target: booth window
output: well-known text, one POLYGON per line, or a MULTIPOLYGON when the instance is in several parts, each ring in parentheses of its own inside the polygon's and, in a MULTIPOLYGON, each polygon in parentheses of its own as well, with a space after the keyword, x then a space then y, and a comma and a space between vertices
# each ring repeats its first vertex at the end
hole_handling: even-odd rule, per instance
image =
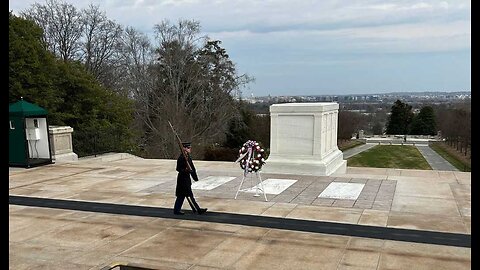
POLYGON ((34 119, 34 126, 35 128, 39 128, 38 121, 37 119, 34 119))
POLYGON ((9 121, 10 126, 10 130, 11 128, 12 130, 15 129, 14 124, 13 125, 12 121, 9 121))

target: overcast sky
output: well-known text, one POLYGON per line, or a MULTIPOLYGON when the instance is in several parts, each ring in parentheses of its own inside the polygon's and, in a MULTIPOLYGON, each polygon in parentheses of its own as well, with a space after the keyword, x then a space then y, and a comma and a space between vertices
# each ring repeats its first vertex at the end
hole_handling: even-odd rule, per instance
MULTIPOLYGON (((371 0, 294 0, 97 0, 66 0, 81 9, 92 3, 100 6, 109 18, 124 26, 131 26, 152 36, 154 25, 166 19, 176 23, 180 18, 199 21, 203 32, 211 38, 220 40, 240 72, 255 77, 256 81, 243 90, 244 96, 287 95, 335 95, 380 93, 402 91, 471 91, 471 1, 409 0, 383 1, 371 0)), ((9 0, 9 9, 16 13, 30 7, 33 2, 45 3, 45 1, 21 0, 9 0)))

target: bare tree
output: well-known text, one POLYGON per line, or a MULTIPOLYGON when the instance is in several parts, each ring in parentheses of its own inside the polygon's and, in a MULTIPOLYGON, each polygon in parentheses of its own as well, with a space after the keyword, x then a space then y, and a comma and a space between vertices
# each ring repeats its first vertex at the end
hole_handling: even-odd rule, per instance
POLYGON ((111 80, 108 73, 108 69, 114 67, 116 59, 115 54, 118 50, 120 38, 122 34, 122 27, 118 24, 106 17, 105 12, 101 12, 98 6, 94 5, 90 5, 87 9, 82 10, 83 33, 82 50, 82 60, 85 64, 86 68, 101 82, 107 85, 109 80, 111 80))
POLYGON ((347 140, 351 138, 354 132, 358 132, 359 128, 363 126, 365 122, 364 116, 363 118, 362 115, 357 112, 346 111, 344 110, 339 110, 338 117, 338 136, 337 136, 339 140, 347 140))
POLYGON ((467 151, 471 148, 471 110, 469 106, 463 106, 463 105, 458 108, 454 108, 438 107, 436 111, 436 119, 438 119, 438 129, 441 131, 442 137, 446 138, 446 142, 451 146, 457 148, 457 150, 462 151, 467 155, 467 151))
POLYGON ((73 5, 57 0, 47 0, 45 4, 34 3, 29 9, 21 13, 23 16, 36 22, 44 31, 44 39, 48 49, 65 61, 69 60, 82 61, 85 65, 86 69, 92 73, 103 85, 109 88, 114 88, 116 82, 111 75, 117 71, 113 69, 118 68, 117 57, 119 42, 123 31, 121 26, 106 17, 105 12, 100 11, 99 7, 95 5, 91 5, 87 8, 80 11, 76 9, 73 5))
POLYGON ((127 27, 121 36, 118 51, 118 65, 115 69, 111 69, 112 78, 115 78, 115 90, 122 95, 127 96, 135 101, 136 108, 134 113, 135 115, 134 129, 140 133, 138 144, 140 148, 145 150, 151 130, 146 124, 145 120, 150 114, 149 107, 151 94, 154 88, 155 77, 152 71, 154 56, 152 49, 151 43, 146 35, 131 27, 127 27))
POLYGON ((45 44, 45 49, 49 50, 53 52, 55 51, 55 42, 51 34, 51 27, 50 23, 51 17, 51 13, 47 7, 48 6, 37 4, 39 3, 33 3, 30 9, 21 12, 21 16, 34 22, 43 29, 42 44, 45 44))
POLYGON ((98 6, 92 5, 78 13, 75 7, 60 0, 47 0, 46 4, 35 4, 22 14, 38 23, 44 30, 45 40, 47 48, 65 61, 72 60, 82 61, 90 72, 106 87, 135 100, 137 125, 138 131, 144 135, 141 144, 149 146, 147 156, 173 158, 177 151, 167 120, 173 122, 183 139, 195 141, 204 145, 224 139, 228 124, 236 112, 232 95, 239 94, 241 88, 254 79, 245 74, 238 75, 234 64, 219 41, 200 35, 200 25, 197 21, 181 20, 176 24, 164 21, 154 26, 156 45, 152 46, 145 35, 128 26, 124 31, 121 26, 108 19, 98 6))
POLYGON ((154 79, 153 80, 152 68, 154 57, 151 44, 147 36, 144 34, 131 27, 127 27, 121 36, 118 49, 118 69, 120 73, 116 76, 118 83, 118 91, 141 103, 146 104, 147 94, 152 91, 154 79))
POLYGON ((232 95, 240 86, 249 82, 251 78, 246 75, 237 76, 235 66, 224 49, 220 46, 220 42, 210 40, 205 36, 200 36, 200 25, 197 21, 180 20, 177 25, 172 25, 167 20, 155 26, 156 39, 158 44, 155 50, 156 56, 155 71, 155 87, 149 94, 144 122, 151 135, 150 140, 151 144, 158 143, 154 154, 169 158, 174 157, 177 151, 166 121, 171 121, 176 127, 181 137, 186 140, 191 140, 204 145, 224 138, 229 122, 236 112, 232 95))
POLYGON ((65 2, 54 0, 47 0, 44 5, 36 3, 32 5, 32 7, 21 13, 24 17, 32 20, 44 29, 45 41, 47 45, 48 49, 65 61, 70 60, 77 60, 79 56, 80 46, 79 40, 82 35, 83 26, 81 14, 73 5, 65 2))

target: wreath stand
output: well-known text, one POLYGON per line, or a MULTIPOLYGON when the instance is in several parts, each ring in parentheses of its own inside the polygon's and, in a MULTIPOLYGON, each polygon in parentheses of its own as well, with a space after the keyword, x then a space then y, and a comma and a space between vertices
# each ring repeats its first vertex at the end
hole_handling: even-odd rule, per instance
POLYGON ((254 172, 259 183, 256 186, 256 191, 254 197, 260 196, 259 191, 262 191, 266 202, 267 200, 268 202, 265 191, 261 177, 260 172, 261 167, 265 162, 263 155, 264 155, 264 151, 261 147, 256 141, 248 140, 242 147, 239 151, 239 156, 235 163, 240 162, 240 167, 244 170, 243 177, 235 195, 235 200, 237 197, 239 192, 247 192, 251 190, 251 188, 245 189, 241 189, 247 176, 250 175, 251 183, 253 189, 253 181, 252 176, 254 172))
MULTIPOLYGON (((257 185, 255 194, 252 196, 256 197, 260 196, 259 191, 261 190, 263 193, 265 200, 266 201, 268 201, 266 195, 261 176, 259 171, 258 171, 256 172, 255 173, 257 181, 258 179, 259 184, 257 185)), ((235 200, 237 197, 239 192, 246 192, 250 190, 251 188, 243 189, 242 188, 244 182, 246 178, 247 178, 247 173, 244 173, 240 184, 237 190, 235 197, 235 200)), ((252 172, 249 172, 248 175, 250 175, 250 179, 252 180, 252 187, 253 189, 253 181, 252 172)))

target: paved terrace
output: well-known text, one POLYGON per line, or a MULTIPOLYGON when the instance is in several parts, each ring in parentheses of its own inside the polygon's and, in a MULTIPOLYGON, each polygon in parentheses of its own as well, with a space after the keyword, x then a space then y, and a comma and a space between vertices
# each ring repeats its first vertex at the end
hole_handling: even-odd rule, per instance
MULTIPOLYGON (((451 171, 430 171, 347 167, 347 174, 324 177, 272 174, 262 174, 263 181, 282 180, 291 184, 280 192, 271 186, 267 203, 262 196, 254 197, 254 192, 242 192, 233 199, 243 176, 237 163, 195 161, 200 180, 195 194, 200 205, 209 209, 206 215, 198 216, 189 212, 184 216, 175 216, 170 212, 173 206, 176 176, 174 160, 149 160, 122 154, 115 154, 92 158, 82 159, 78 162, 49 165, 30 169, 10 169, 9 242, 9 269, 101 269, 118 262, 156 269, 409 269, 471 269, 471 173, 451 171), (332 183, 364 184, 356 199, 318 197, 332 183), (212 188, 214 184, 223 181, 222 185, 212 188)), ((188 211, 188 203, 184 202, 184 209, 188 211)))

